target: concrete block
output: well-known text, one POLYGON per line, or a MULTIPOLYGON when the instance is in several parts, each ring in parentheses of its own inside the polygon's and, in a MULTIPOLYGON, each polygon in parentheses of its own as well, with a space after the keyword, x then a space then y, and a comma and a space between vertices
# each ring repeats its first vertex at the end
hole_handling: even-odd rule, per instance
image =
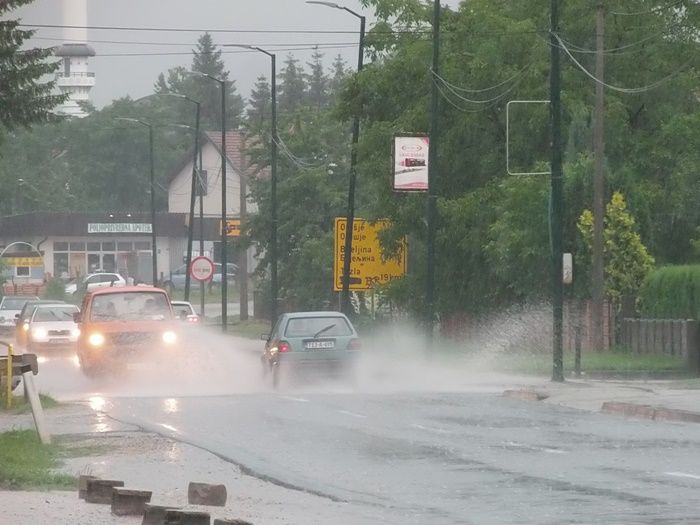
POLYGON ((181 509, 178 507, 172 507, 157 505, 152 505, 147 502, 144 506, 144 511, 142 525, 163 525, 165 522, 165 517, 166 511, 177 511, 181 509))
POLYGON ((549 397, 549 395, 531 390, 505 390, 502 395, 507 398, 516 399, 526 401, 540 401, 545 399, 549 397))
POLYGON ((87 487, 85 501, 89 503, 110 504, 112 503, 112 492, 115 487, 124 487, 124 481, 110 480, 94 479, 92 480, 87 480, 87 487))
POLYGON ((225 506, 227 497, 227 491, 225 486, 221 484, 211 484, 195 482, 190 482, 188 489, 188 503, 196 505, 221 506, 225 506))
POLYGON ((118 488, 114 488, 112 494, 112 499, 111 510, 112 514, 119 516, 134 515, 143 515, 145 510, 145 504, 151 501, 152 491, 143 491, 118 488))
POLYGON ((244 520, 236 519, 215 519, 213 523, 213 525, 255 525, 252 523, 244 520))
POLYGON ((690 411, 675 409, 659 408, 655 410, 654 418, 655 420, 664 421, 676 421, 700 423, 700 413, 690 411))
POLYGON ((92 480, 99 479, 95 476, 89 475, 80 475, 78 479, 78 491, 80 499, 85 499, 87 491, 87 481, 92 480))
POLYGON ((163 525, 210 525, 211 521, 210 514, 205 512, 186 511, 174 510, 166 510, 163 525))
POLYGON ((650 419, 654 419, 656 410, 653 406, 621 402, 604 402, 601 408, 601 412, 611 414, 624 415, 622 416, 650 419))

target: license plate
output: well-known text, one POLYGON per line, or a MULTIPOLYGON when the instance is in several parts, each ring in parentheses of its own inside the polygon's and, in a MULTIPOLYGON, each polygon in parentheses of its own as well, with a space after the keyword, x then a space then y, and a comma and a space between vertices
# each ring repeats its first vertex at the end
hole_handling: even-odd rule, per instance
POLYGON ((303 345, 308 349, 327 349, 334 348, 336 342, 332 341, 308 341, 303 345))

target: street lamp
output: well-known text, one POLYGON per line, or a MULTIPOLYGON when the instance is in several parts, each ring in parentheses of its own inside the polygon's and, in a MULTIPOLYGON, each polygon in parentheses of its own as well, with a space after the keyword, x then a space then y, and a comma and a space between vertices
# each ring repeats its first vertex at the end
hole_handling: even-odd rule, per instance
POLYGON ((150 169, 150 190, 151 224, 152 250, 152 282, 155 287, 158 282, 157 259, 156 232, 155 197, 154 165, 153 148, 153 125, 149 123, 139 119, 123 117, 115 117, 115 120, 129 122, 137 123, 148 128, 149 132, 149 147, 150 169))
MULTIPOLYGON (((349 291, 352 253, 355 191, 356 181, 357 145, 359 137, 360 117, 359 112, 354 116, 352 135, 352 146, 350 164, 350 171, 346 225, 346 231, 344 247, 343 270, 341 304, 341 310, 348 315, 350 308, 350 298, 349 291)), ((366 18, 347 7, 331 2, 316 0, 307 0, 306 4, 315 4, 346 11, 360 20, 360 37, 357 69, 358 73, 362 70, 363 64, 365 29, 366 18)))
POLYGON ((256 46, 236 44, 228 44, 223 47, 238 47, 257 51, 266 55, 271 58, 271 141, 270 148, 271 186, 270 190, 271 210, 270 255, 271 302, 270 300, 270 320, 273 327, 277 319, 278 301, 278 275, 277 234, 278 230, 277 207, 277 145, 278 141, 277 130, 276 78, 276 55, 256 46))
POLYGON ((208 74, 196 71, 189 71, 188 74, 207 78, 216 82, 219 84, 221 93, 221 196, 222 200, 221 213, 221 288, 222 296, 221 300, 222 316, 222 331, 226 332, 227 326, 227 287, 228 281, 227 276, 228 272, 227 257, 227 228, 226 189, 226 166, 227 162, 226 157, 226 84, 225 80, 216 78, 208 74))

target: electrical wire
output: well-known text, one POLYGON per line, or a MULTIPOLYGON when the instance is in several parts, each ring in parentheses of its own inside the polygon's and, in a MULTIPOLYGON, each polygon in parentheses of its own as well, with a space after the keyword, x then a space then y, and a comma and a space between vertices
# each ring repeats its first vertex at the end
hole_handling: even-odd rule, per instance
MULTIPOLYGON (((174 42, 158 42, 114 40, 97 40, 92 39, 83 41, 70 41, 71 44, 83 44, 87 45, 96 44, 137 45, 170 46, 192 47, 194 44, 191 42, 186 43, 174 42)), ((272 47, 289 46, 310 45, 357 45, 357 42, 292 42, 288 43, 270 43, 250 44, 246 43, 245 45, 272 47)), ((65 38, 37 37, 32 37, 33 40, 62 42, 66 42, 65 38)))
POLYGON ((482 93, 493 90, 506 84, 514 80, 524 74, 524 72, 531 66, 529 64, 509 78, 499 83, 489 87, 480 89, 472 89, 460 87, 450 83, 450 82, 445 79, 434 73, 445 85, 450 87, 457 91, 461 92, 470 93, 482 93))
POLYGON ((304 169, 315 169, 323 167, 325 163, 314 164, 306 161, 298 157, 292 153, 290 149, 278 134, 276 142, 275 143, 282 148, 283 152, 296 164, 304 169))
POLYGON ((638 16, 657 13, 660 11, 674 7, 684 3, 684 0, 676 0, 676 1, 664 6, 658 6, 654 8, 648 10, 635 12, 621 12, 611 11, 610 14, 617 16, 638 16))
POLYGON ((462 101, 473 104, 489 104, 498 101, 514 89, 520 82, 519 78, 508 88, 499 94, 489 99, 481 100, 470 99, 461 95, 454 89, 450 83, 449 83, 431 68, 430 70, 434 79, 440 80, 447 89, 455 96, 462 101))
MULTIPOLYGON (((607 55, 620 55, 625 50, 635 47, 664 35, 667 31, 660 31, 656 33, 643 38, 635 42, 617 47, 613 48, 603 49, 603 53, 607 55)), ((568 46, 571 51, 584 54, 597 54, 597 50, 581 47, 566 40, 560 37, 562 41, 568 46)), ((552 44, 549 38, 543 36, 543 38, 551 47, 552 44)), ((563 49, 561 46, 557 45, 556 47, 563 49)))
POLYGON ((442 88, 435 78, 433 78, 433 82, 436 86, 439 92, 443 99, 447 102, 454 108, 461 112, 466 113, 476 113, 488 110, 494 107, 498 104, 498 101, 492 103, 478 108, 465 108, 455 103, 442 88))
MULTIPOLYGON (((131 53, 100 53, 90 59, 93 60, 96 58, 113 57, 128 57, 151 56, 190 56, 195 53, 203 54, 193 50, 186 52, 153 52, 131 53)), ((304 51, 318 49, 341 49, 357 47, 357 44, 349 44, 347 45, 332 46, 316 45, 309 47, 305 47, 283 48, 275 49, 276 52, 304 51)), ((219 51, 224 55, 229 55, 245 53, 257 53, 253 50, 241 50, 239 51, 219 51)))
POLYGON ((579 69, 596 82, 614 91, 629 94, 634 94, 646 92, 656 88, 675 77, 690 65, 694 59, 690 59, 675 71, 663 78, 657 81, 645 86, 633 88, 626 88, 609 84, 598 78, 587 70, 571 53, 559 36, 555 32, 553 34, 562 48, 569 57, 579 69))

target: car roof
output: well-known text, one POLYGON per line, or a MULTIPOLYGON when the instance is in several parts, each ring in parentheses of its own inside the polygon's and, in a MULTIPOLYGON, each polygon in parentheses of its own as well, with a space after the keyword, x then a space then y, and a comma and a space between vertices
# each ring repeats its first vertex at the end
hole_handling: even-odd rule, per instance
POLYGON ((184 305, 192 306, 192 304, 191 303, 187 301, 171 300, 171 304, 179 306, 186 306, 184 305))
POLYGON ((10 295, 6 295, 2 297, 2 300, 7 299, 5 298, 10 299, 31 300, 39 300, 39 297, 35 296, 20 296, 10 295))
POLYGON ((311 311, 309 312, 290 312, 283 314, 285 316, 289 318, 303 318, 326 317, 330 317, 347 318, 342 312, 332 311, 311 311))
POLYGON ((115 293, 146 292, 156 292, 168 295, 163 289, 151 286, 137 285, 135 286, 121 286, 107 287, 97 288, 88 292, 88 294, 93 295, 101 295, 115 293))
POLYGON ((62 302, 53 302, 49 303, 40 303, 36 305, 37 309, 44 308, 50 308, 58 306, 64 307, 67 306, 78 308, 78 306, 74 304, 70 303, 62 302))

